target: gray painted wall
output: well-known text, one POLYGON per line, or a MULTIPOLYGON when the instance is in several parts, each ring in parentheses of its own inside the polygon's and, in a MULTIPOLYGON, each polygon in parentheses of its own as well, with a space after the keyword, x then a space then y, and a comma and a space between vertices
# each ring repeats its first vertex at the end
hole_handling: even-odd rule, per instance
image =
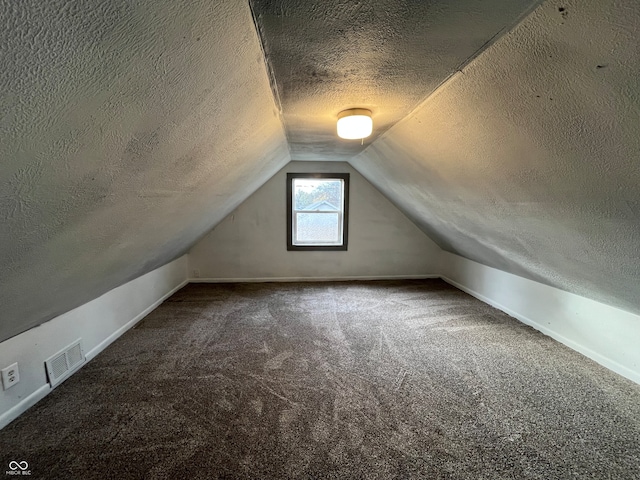
POLYGON ((381 277, 438 274, 439 248, 353 168, 343 162, 291 162, 279 172, 220 223, 189 252, 190 276, 198 269, 200 277, 222 279, 350 277, 381 277), (349 239, 347 251, 286 251, 286 173, 301 173, 305 172, 350 173, 349 239))
POLYGON ((547 1, 408 116, 350 162, 445 249, 478 262, 639 314, 640 310, 640 50, 640 9, 637 1, 547 1))

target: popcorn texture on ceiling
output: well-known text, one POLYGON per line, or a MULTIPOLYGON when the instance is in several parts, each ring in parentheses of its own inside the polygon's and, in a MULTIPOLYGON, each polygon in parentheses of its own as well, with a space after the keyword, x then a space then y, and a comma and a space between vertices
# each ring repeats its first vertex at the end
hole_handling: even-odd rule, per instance
POLYGON ((90 300, 181 255, 290 160, 348 160, 443 248, 480 262, 640 314, 640 104, 638 93, 640 8, 635 0, 534 1, 530 0, 401 1, 393 0, 350 1, 238 0, 165 2, 27 1, 1 3, 0 14, 0 196, 0 342, 90 300), (338 112, 355 107, 372 109, 375 133, 364 142, 339 140, 334 131, 338 112))
POLYGON ((185 2, 129 1, 48 1, 3 2, 0 13, 0 130, 0 341, 86 302, 185 253, 194 242, 290 160, 280 116, 272 96, 262 52, 248 4, 234 0, 185 2))
POLYGON ((640 313, 640 47, 640 4, 633 1, 547 1, 393 128, 350 162, 443 248, 475 261, 635 313, 640 313))
POLYGON ((250 0, 257 27, 260 32, 266 56, 273 73, 275 94, 282 104, 287 135, 293 160, 346 161, 374 141, 379 135, 405 116, 445 80, 507 30, 539 2, 530 0, 405 1, 389 0, 364 1, 324 0, 250 0), (338 113, 349 108, 365 108, 373 111, 374 133, 363 143, 342 140, 336 137, 336 121, 338 113))

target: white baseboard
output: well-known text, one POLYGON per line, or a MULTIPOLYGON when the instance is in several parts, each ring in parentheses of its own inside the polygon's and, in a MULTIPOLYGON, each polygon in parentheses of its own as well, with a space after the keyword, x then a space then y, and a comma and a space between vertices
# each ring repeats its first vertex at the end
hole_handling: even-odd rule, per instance
POLYGON ((0 393, 0 430, 6 426, 46 396, 61 383, 52 388, 47 381, 44 369, 44 361, 49 354, 58 350, 61 344, 68 342, 67 335, 71 333, 75 336, 79 333, 88 344, 89 349, 85 356, 87 361, 83 366, 139 322, 164 301, 189 282, 186 278, 186 258, 182 257, 156 270, 131 281, 80 307, 64 314, 52 320, 3 342, 0 352, 0 364, 19 361, 21 377, 20 382, 9 390, 0 393), (143 308, 140 312, 136 313, 137 308, 143 308), (145 306, 144 302, 153 302, 145 306), (111 326, 116 329, 109 332, 111 326), (127 320, 128 315, 134 316, 127 320))
POLYGON ((117 330, 95 347, 85 354, 87 362, 96 356, 127 331, 132 328, 167 299, 190 282, 187 279, 167 293, 131 320, 117 330))
MULTIPOLYGON (((252 278, 190 278, 189 283, 240 283, 263 282, 314 282, 337 281, 364 280, 424 279, 440 278, 444 281, 488 304, 504 312, 522 322, 549 336, 607 368, 635 382, 640 384, 640 373, 610 358, 605 354, 588 347, 573 339, 556 331, 535 320, 525 312, 517 311, 508 307, 496 300, 480 293, 444 275, 428 274, 430 275, 402 275, 380 276, 353 276, 331 277, 274 277, 252 278)), ((606 309, 611 309, 611 313, 616 313, 614 308, 604 305, 600 306, 606 309)), ((532 281, 519 277, 520 280, 534 284, 542 285, 532 281)), ((552 289, 561 295, 572 295, 565 292, 552 289)), ((573 296, 581 299, 585 302, 593 302, 592 300, 581 297, 573 296)), ((497 271, 505 275, 512 275, 505 272, 497 271)), ((491 268, 482 266, 477 265, 484 268, 491 268)))
MULTIPOLYGON (((611 370, 635 382, 640 384, 640 373, 636 370, 611 359, 607 355, 586 346, 533 319, 529 314, 515 310, 506 306, 502 303, 456 281, 445 275, 423 275, 358 276, 324 277, 275 277, 253 278, 193 278, 183 281, 160 297, 133 318, 114 331, 86 353, 87 361, 91 360, 127 331, 133 327, 164 301, 188 283, 234 283, 257 282, 312 282, 368 280, 427 279, 440 278, 448 283, 490 305, 503 311, 520 321, 553 338, 611 370)), ((0 430, 7 425, 47 395, 53 390, 48 383, 44 385, 34 385, 34 389, 16 403, 0 414, 0 430)), ((631 330, 627 336, 632 340, 637 333, 637 329, 635 334, 631 330)), ((614 308, 600 305, 603 309, 611 309, 611 313, 616 313, 614 308)), ((476 268, 491 268, 476 264, 476 268)), ((518 277, 521 281, 537 283, 518 277)), ((557 291, 563 295, 572 295, 565 292, 557 291)), ((581 299, 585 302, 594 302, 588 299, 581 299)), ((499 274, 510 275, 503 272, 498 271, 499 274)), ((622 315, 627 313, 620 311, 622 315)))
POLYGON ((440 275, 434 274, 429 274, 425 275, 400 275, 356 276, 320 277, 272 277, 250 278, 190 278, 189 283, 257 283, 280 282, 318 282, 341 281, 352 281, 359 280, 363 281, 376 280, 397 280, 420 279, 427 279, 440 278, 440 275))
POLYGON ((535 321, 523 314, 515 311, 467 287, 444 276, 440 277, 448 283, 482 301, 504 312, 522 322, 578 352, 595 361, 601 365, 633 381, 640 384, 640 374, 620 364, 593 350, 554 331, 535 321))
POLYGON ((10 423, 49 394, 52 390, 51 386, 47 384, 42 386, 32 393, 19 403, 0 415, 0 430, 10 423))

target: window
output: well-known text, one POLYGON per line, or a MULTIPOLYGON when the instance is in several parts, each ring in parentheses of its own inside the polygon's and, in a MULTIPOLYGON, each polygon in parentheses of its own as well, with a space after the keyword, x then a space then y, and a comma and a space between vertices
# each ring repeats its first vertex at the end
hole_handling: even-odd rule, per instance
POLYGON ((331 174, 287 173, 287 250, 347 250, 349 173, 331 174))

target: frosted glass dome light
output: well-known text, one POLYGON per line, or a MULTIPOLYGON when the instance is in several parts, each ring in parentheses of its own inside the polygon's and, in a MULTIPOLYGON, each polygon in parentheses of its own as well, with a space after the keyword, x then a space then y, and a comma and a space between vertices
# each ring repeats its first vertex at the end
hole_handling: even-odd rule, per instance
POLYGON ((363 139, 371 135, 373 124, 370 110, 362 109, 350 109, 342 112, 338 115, 337 128, 337 133, 339 137, 346 139, 363 139))

